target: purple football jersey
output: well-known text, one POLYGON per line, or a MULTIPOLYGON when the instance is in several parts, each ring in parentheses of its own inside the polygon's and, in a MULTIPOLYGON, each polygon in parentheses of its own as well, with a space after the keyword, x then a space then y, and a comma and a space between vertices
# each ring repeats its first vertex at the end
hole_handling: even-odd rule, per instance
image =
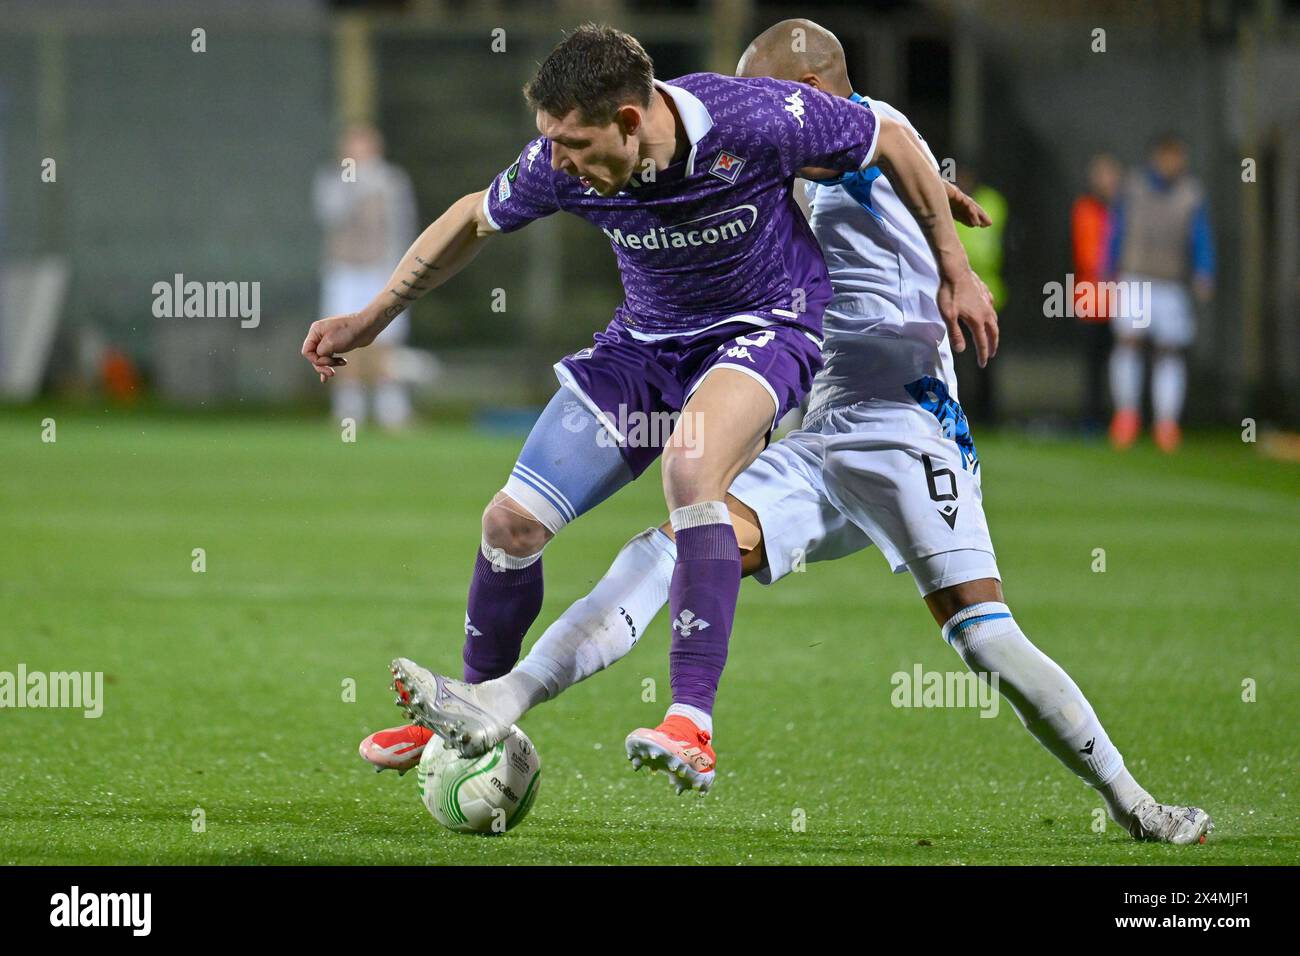
POLYGON ((798 83, 697 73, 655 85, 674 102, 692 147, 686 159, 656 172, 653 183, 635 178, 617 196, 603 197, 571 175, 552 169, 550 143, 542 137, 530 143, 514 164, 497 176, 485 196, 486 217, 498 229, 507 233, 561 209, 601 227, 615 250, 626 298, 614 317, 637 339, 688 334, 727 320, 798 325, 820 335, 823 310, 831 298, 831 285, 820 251, 791 193, 792 178, 804 166, 854 171, 872 162, 878 130, 877 117, 869 108, 798 83))

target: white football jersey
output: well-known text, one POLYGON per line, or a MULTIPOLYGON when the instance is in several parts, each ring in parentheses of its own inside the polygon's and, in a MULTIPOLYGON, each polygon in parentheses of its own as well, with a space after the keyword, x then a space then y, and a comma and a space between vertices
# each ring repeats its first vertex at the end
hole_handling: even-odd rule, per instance
MULTIPOLYGON (((903 386, 928 376, 941 380, 956 401, 957 387, 946 327, 935 303, 939 281, 935 259, 917 223, 877 166, 828 182, 807 184, 811 228, 822 250, 835 293, 824 317, 824 369, 814 378, 807 417, 811 421, 828 410, 876 398, 911 402, 903 386)), ((903 114, 889 105, 875 99, 868 103, 873 110, 916 131, 903 114)), ((934 156, 916 134, 933 163, 934 156)))

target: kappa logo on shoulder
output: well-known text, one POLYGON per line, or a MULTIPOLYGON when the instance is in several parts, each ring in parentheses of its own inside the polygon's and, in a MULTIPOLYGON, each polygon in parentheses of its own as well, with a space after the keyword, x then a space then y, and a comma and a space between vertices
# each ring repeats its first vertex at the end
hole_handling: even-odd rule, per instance
POLYGON ((730 184, 735 183, 746 160, 722 149, 718 154, 709 170, 710 174, 730 184))
POLYGON ((805 108, 800 91, 796 91, 785 97, 786 106, 783 108, 792 115, 798 122, 801 129, 804 125, 804 118, 805 108))

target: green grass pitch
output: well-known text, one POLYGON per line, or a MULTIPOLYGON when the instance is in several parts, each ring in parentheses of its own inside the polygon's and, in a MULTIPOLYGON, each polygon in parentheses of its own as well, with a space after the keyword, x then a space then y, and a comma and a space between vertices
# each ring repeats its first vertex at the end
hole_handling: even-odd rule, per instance
MULTIPOLYGON (((545 770, 530 820, 503 838, 453 836, 437 827, 418 801, 415 776, 375 775, 355 753, 365 732, 398 722, 385 665, 400 653, 442 669, 459 668, 463 606, 482 505, 504 480, 521 440, 439 425, 398 440, 365 433, 352 445, 326 426, 298 421, 57 412, 57 442, 42 443, 39 408, 0 413, 0 669, 105 671, 105 708, 99 720, 66 710, 0 710, 0 863, 987 864, 1297 863, 1298 812, 1300 484, 1296 467, 1265 461, 1234 435, 1193 437, 1183 455, 1165 459, 1145 446, 1119 457, 1099 445, 978 432, 988 513, 1010 604, 1025 632, 1081 683, 1137 777, 1161 800, 1201 804, 1219 827, 1205 847, 1138 846, 1113 825, 1094 833, 1096 797, 1033 742, 1007 706, 991 721, 974 710, 895 709, 890 702, 894 671, 961 669, 905 576, 891 576, 878 552, 814 566, 771 589, 746 581, 718 709, 719 780, 713 794, 676 798, 664 778, 632 774, 620 746, 629 729, 656 722, 668 700, 666 615, 628 658, 525 719, 545 770), (191 571, 193 548, 206 550, 206 573, 191 571), (658 701, 642 701, 647 677, 656 683, 658 701), (1105 549, 1105 573, 1092 571, 1096 548, 1105 549), (1255 702, 1242 701, 1245 680, 1255 681, 1255 702), (344 700, 346 680, 356 680, 356 702, 344 700)), ((654 472, 566 531, 547 551, 546 623, 587 590, 625 539, 663 514, 654 472)))

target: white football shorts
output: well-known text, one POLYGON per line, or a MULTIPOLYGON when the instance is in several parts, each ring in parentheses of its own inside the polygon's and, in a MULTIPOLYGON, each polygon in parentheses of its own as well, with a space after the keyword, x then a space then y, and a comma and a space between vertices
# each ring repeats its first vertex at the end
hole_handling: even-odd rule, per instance
POLYGON ((1188 288, 1184 283, 1166 280, 1147 280, 1132 274, 1122 274, 1119 279, 1131 288, 1143 287, 1144 291, 1140 294, 1142 308, 1132 307, 1126 311, 1120 308, 1110 321, 1115 335, 1150 341, 1157 348, 1186 349, 1192 344, 1196 333, 1196 314, 1188 288))
POLYGON ((729 492, 757 513, 764 537, 767 566, 755 575, 761 583, 770 584, 808 563, 837 559, 876 545, 895 573, 911 570, 921 595, 975 579, 1000 578, 982 505, 979 465, 972 443, 964 450, 933 412, 917 404, 877 399, 827 411, 808 427, 792 432, 768 448, 735 480, 729 492))

